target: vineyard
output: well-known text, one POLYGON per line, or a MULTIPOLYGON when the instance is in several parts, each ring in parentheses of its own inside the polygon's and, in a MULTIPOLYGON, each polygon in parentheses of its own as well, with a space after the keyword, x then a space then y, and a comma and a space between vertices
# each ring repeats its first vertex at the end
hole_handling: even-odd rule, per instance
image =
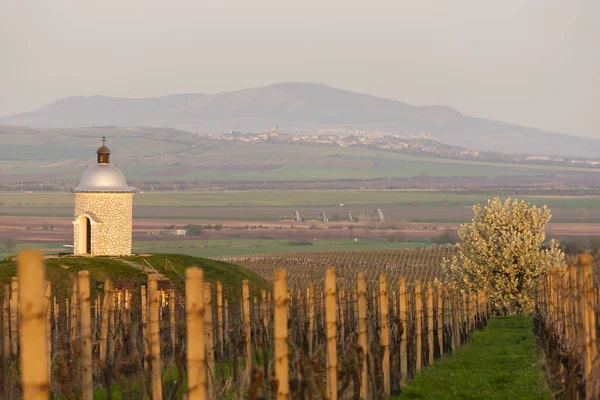
POLYGON ((534 329, 540 345, 546 354, 549 379, 554 390, 560 398, 573 399, 600 399, 600 355, 598 351, 600 344, 600 287, 598 280, 599 274, 594 274, 593 258, 585 254, 571 260, 567 267, 551 269, 550 273, 540 278, 536 298, 537 308, 534 323, 534 329))
POLYGON ((63 399, 122 398, 179 399, 232 398, 294 398, 301 399, 382 398, 394 394, 422 368, 469 341, 470 333, 486 325, 490 310, 484 293, 464 293, 432 280, 440 275, 432 260, 445 256, 445 250, 346 254, 334 252, 318 254, 312 262, 295 260, 277 268, 274 260, 262 267, 273 280, 273 290, 252 288, 247 280, 227 291, 219 280, 213 285, 203 280, 211 271, 192 268, 176 271, 185 286, 185 291, 180 291, 158 271, 149 273, 146 285, 127 287, 107 277, 102 287, 91 287, 89 271, 79 271, 67 296, 53 294, 52 282, 45 281, 45 268, 39 252, 25 252, 18 255, 18 275, 2 290, 2 353, 0 397, 4 399, 47 398, 49 393, 63 399), (298 272, 298 264, 306 267, 298 272))
POLYGON ((424 282, 439 280, 443 282, 442 260, 453 256, 456 250, 452 247, 430 247, 419 249, 363 250, 341 251, 278 253, 247 256, 224 257, 220 260, 241 266, 270 281, 274 280, 274 270, 281 268, 286 269, 288 276, 288 286, 296 288, 305 288, 311 283, 318 282, 323 283, 324 276, 323 271, 329 267, 334 267, 338 282, 355 282, 358 273, 364 273, 368 282, 378 282, 382 274, 390 282, 397 282, 400 278, 404 278, 410 286, 415 279, 424 282))

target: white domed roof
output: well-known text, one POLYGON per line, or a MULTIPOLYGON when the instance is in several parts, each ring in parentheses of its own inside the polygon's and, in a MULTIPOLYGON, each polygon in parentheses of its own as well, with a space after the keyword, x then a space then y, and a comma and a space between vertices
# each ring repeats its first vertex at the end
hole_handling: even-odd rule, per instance
POLYGON ((76 193, 81 192, 135 192, 128 184, 122 172, 117 168, 107 163, 105 164, 98 164, 91 167, 84 173, 78 186, 72 191, 76 193))

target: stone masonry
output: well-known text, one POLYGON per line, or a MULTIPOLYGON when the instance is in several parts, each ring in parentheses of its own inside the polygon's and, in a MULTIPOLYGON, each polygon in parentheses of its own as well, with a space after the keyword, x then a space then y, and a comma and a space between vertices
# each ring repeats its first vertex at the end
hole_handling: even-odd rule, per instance
POLYGON ((123 256, 131 254, 132 240, 132 203, 133 193, 75 193, 75 218, 73 222, 74 228, 74 254, 86 254, 80 251, 80 239, 84 240, 80 232, 82 226, 81 218, 86 217, 90 219, 91 225, 91 256, 123 256))

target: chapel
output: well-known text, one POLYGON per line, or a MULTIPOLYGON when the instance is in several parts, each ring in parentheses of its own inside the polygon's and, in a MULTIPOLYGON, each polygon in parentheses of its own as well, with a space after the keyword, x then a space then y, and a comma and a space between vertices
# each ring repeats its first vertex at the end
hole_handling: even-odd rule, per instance
POLYGON ((74 215, 74 255, 102 256, 125 256, 131 254, 132 242, 132 204, 134 189, 129 186, 123 173, 115 166, 110 164, 110 151, 106 144, 106 139, 103 135, 102 140, 103 144, 97 151, 97 163, 86 170, 83 175, 78 186, 72 190, 75 196, 74 215))

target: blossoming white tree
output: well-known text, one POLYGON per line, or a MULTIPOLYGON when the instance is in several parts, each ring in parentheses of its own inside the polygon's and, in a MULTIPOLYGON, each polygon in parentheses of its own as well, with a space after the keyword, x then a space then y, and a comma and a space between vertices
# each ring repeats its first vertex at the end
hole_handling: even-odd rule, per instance
POLYGON ((457 246, 459 255, 443 262, 446 269, 446 278, 455 281, 460 289, 467 291, 486 291, 496 312, 504 314, 524 314, 533 312, 534 303, 533 298, 537 278, 553 267, 563 266, 565 262, 563 253, 554 239, 543 250, 541 246, 545 239, 545 226, 551 218, 551 212, 546 206, 539 208, 524 201, 507 199, 503 201, 496 197, 489 200, 485 209, 478 205, 473 206, 474 217, 471 223, 461 225, 458 231, 460 241, 457 246))

